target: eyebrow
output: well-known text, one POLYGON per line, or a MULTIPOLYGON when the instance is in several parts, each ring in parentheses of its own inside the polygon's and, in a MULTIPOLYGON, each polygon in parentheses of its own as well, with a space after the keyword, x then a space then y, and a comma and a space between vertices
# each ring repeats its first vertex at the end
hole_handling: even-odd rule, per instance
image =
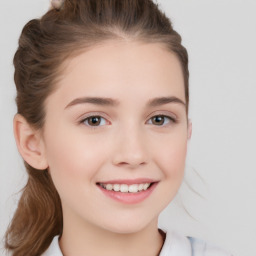
POLYGON ((184 106, 186 106, 186 103, 180 99, 174 96, 170 96, 172 97, 160 97, 152 99, 148 101, 147 106, 152 107, 154 107, 170 103, 176 103, 180 104, 184 106))
MULTIPOLYGON (((110 106, 112 107, 117 106, 121 103, 118 100, 110 98, 94 97, 83 97, 81 98, 77 98, 71 101, 65 108, 65 109, 75 105, 88 103, 101 106, 110 106)), ((155 107, 163 105, 170 103, 176 103, 186 106, 186 103, 180 99, 174 96, 169 96, 171 97, 159 97, 151 99, 147 102, 146 106, 149 107, 155 107)))
POLYGON ((72 106, 79 104, 84 104, 88 103, 103 106, 115 106, 119 105, 119 101, 114 99, 109 98, 93 97, 85 97, 81 98, 77 98, 70 102, 65 108, 65 109, 72 106))

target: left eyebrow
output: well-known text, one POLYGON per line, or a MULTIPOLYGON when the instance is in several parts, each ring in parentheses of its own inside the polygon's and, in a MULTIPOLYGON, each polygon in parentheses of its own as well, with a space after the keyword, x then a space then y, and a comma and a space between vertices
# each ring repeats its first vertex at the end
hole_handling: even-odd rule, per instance
POLYGON ((155 107, 170 103, 176 103, 181 104, 186 107, 186 103, 180 99, 174 96, 170 96, 172 97, 161 97, 152 99, 148 101, 147 106, 150 107, 155 107))

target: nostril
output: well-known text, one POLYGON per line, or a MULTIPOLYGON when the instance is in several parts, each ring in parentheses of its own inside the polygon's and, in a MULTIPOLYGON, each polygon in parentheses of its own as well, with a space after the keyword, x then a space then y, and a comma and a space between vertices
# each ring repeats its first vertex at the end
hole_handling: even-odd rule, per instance
POLYGON ((145 162, 135 162, 129 161, 131 162, 126 161, 128 162, 121 162, 116 164, 117 166, 121 166, 125 167, 126 166, 128 168, 134 169, 142 165, 144 165, 147 163, 145 162))

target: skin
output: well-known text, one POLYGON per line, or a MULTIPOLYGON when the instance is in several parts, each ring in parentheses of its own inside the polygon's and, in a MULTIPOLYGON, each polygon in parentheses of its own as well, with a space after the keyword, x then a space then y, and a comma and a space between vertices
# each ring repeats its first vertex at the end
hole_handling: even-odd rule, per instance
POLYGON ((188 121, 185 104, 172 102, 155 106, 148 106, 147 102, 152 99, 162 97, 175 97, 185 103, 185 97, 183 75, 178 59, 161 45, 122 41, 111 41, 95 47, 67 60, 56 90, 47 99, 45 103, 46 114, 45 125, 42 131, 34 131, 21 116, 17 115, 14 121, 14 127, 17 144, 24 159, 35 168, 41 169, 48 168, 61 199, 63 209, 64 229, 59 243, 64 256, 93 255, 158 255, 164 242, 158 231, 157 223, 160 212, 172 201, 180 186, 183 178, 188 139, 191 135, 191 125, 188 121), (105 196, 95 184, 102 180, 149 178, 159 182, 152 194, 141 203, 128 205, 114 200, 105 196), (112 106, 84 103, 71 104, 76 98, 97 97, 114 99, 120 103, 112 106), (87 115, 102 116, 98 126, 91 126, 87 115), (153 116, 166 115, 162 124, 156 123, 153 116))

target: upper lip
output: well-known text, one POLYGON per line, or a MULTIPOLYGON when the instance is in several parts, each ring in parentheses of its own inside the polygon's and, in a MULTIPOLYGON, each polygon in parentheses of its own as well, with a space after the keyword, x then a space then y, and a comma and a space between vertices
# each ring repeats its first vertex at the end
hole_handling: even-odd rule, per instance
POLYGON ((121 179, 111 180, 99 182, 96 183, 100 184, 98 183, 103 184, 125 184, 130 185, 134 184, 151 183, 157 182, 158 181, 148 178, 138 178, 136 179, 121 179))

